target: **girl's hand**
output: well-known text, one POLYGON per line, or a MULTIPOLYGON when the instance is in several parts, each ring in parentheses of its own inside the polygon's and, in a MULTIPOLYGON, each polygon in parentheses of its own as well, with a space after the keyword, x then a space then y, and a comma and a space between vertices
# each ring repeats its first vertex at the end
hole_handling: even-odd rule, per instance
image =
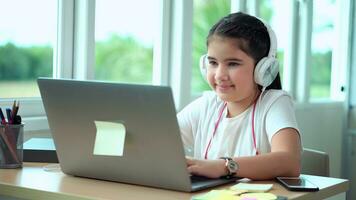
POLYGON ((210 178, 218 178, 222 176, 224 176, 228 174, 228 170, 226 169, 225 162, 223 159, 211 160, 203 160, 195 159, 188 157, 186 157, 187 167, 188 171, 193 175, 195 175, 204 176, 210 178))

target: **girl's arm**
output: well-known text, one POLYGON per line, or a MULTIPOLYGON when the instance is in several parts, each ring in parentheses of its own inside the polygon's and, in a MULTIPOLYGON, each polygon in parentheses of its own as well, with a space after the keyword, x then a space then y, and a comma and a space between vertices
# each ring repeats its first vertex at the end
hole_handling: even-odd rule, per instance
MULTIPOLYGON (((256 156, 244 157, 238 157, 232 158, 238 163, 239 167, 236 176, 249 178, 255 180, 262 180, 271 179, 280 176, 299 176, 301 167, 301 146, 299 133, 294 128, 286 128, 280 130, 272 137, 271 152, 269 153, 256 156)), ((223 159, 211 160, 203 160, 187 159, 188 171, 194 174, 215 178, 226 175, 228 172, 225 166, 225 162, 223 159)))

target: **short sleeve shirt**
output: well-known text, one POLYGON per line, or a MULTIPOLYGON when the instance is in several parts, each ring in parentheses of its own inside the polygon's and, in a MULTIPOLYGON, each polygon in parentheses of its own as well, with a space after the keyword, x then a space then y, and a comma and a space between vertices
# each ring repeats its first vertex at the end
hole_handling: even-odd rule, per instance
MULTIPOLYGON (((207 92, 184 108, 177 116, 182 138, 185 148, 190 149, 190 156, 197 158, 203 159, 206 152, 209 159, 215 159, 224 156, 234 157, 247 156, 251 156, 256 154, 256 150, 254 146, 252 130, 252 115, 253 105, 248 108, 242 113, 232 118, 227 118, 227 110, 224 106, 224 102, 212 91, 207 92), (217 129, 213 138, 214 127, 219 117, 220 110, 223 112, 217 129), (211 142, 209 150, 206 149, 211 142)), ((267 90, 262 93, 257 101, 254 116, 254 129, 257 149, 261 154, 270 152, 272 137, 280 130, 286 128, 294 128, 299 132, 296 121, 293 101, 290 95, 286 92, 282 90, 275 90, 267 90)))

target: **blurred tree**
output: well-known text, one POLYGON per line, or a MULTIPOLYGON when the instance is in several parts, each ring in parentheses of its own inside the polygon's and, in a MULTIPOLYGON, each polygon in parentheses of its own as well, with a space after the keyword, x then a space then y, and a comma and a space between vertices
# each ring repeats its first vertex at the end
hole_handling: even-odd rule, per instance
POLYGON ((30 69, 28 74, 28 78, 31 79, 36 79, 39 77, 51 77, 52 75, 53 51, 51 47, 47 46, 34 46, 25 49, 26 54, 28 57, 30 69))
POLYGON ((272 20, 273 12, 274 9, 273 8, 272 2, 269 0, 262 0, 264 1, 259 1, 260 4, 259 9, 259 15, 265 22, 270 24, 272 20))
POLYGON ((3 80, 16 80, 27 79, 28 74, 29 70, 29 61, 27 56, 23 48, 19 48, 15 46, 15 45, 11 43, 8 43, 3 46, 0 47, 0 79, 3 80))
POLYGON ((152 47, 146 47, 141 44, 132 37, 126 37, 124 38, 117 35, 112 35, 109 40, 96 42, 96 54, 95 77, 96 79, 117 81, 131 83, 151 83, 152 79, 152 74, 153 52, 152 47))
POLYGON ((312 73, 311 80, 311 84, 314 85, 319 85, 330 86, 330 81, 331 75, 330 77, 331 72, 332 52, 328 51, 324 53, 313 53, 311 61, 311 75, 312 73))
POLYGON ((310 97, 313 98, 329 98, 330 96, 331 73, 332 57, 332 52, 330 51, 329 51, 321 53, 322 52, 316 52, 312 53, 311 61, 311 65, 310 90, 310 97))
POLYGON ((11 43, 7 43, 6 45, 0 47, 0 80, 34 80, 41 76, 51 76, 52 70, 52 61, 53 57, 52 48, 48 46, 19 47, 18 47, 11 43))

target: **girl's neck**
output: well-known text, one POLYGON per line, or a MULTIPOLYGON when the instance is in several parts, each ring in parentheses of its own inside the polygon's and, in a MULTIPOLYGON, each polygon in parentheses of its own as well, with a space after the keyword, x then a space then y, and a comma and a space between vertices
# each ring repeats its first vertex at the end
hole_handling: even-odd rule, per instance
POLYGON ((234 102, 227 102, 227 108, 228 112, 227 117, 230 118, 237 116, 242 113, 257 101, 258 98, 261 92, 262 91, 257 90, 254 94, 240 101, 234 102))

